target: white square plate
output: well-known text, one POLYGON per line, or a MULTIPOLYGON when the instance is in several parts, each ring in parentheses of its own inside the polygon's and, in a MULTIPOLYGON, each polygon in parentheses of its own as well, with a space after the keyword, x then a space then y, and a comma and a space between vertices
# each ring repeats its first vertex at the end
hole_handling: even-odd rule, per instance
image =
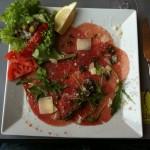
MULTIPOLYGON (((65 137, 96 138, 138 138, 142 137, 142 128, 141 111, 140 92, 139 69, 138 47, 137 28, 137 16, 135 10, 122 9, 101 9, 83 8, 79 8, 78 11, 77 17, 74 23, 75 26, 85 22, 92 22, 105 28, 111 33, 114 39, 116 45, 126 51, 129 57, 130 65, 130 71, 127 79, 125 82, 125 89, 129 94, 132 98, 134 102, 132 102, 123 97, 123 101, 124 103, 121 109, 112 118, 109 122, 102 125, 92 126, 81 126, 74 124, 62 127, 57 127, 48 125, 41 121, 33 114, 28 105, 25 94, 21 86, 16 86, 14 82, 6 80, 4 101, 3 112, 2 125, 1 130, 2 134, 11 135, 41 136, 58 137, 65 137), (115 25, 121 25, 122 37, 118 37, 116 33, 112 27, 115 25)), ((47 8, 51 10, 56 8, 54 8, 47 8)))

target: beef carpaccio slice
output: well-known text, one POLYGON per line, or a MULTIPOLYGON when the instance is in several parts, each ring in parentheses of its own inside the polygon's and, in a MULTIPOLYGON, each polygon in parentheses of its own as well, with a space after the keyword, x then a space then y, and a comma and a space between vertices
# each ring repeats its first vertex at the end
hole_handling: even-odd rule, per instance
POLYGON ((111 103, 112 105, 118 87, 118 83, 124 81, 127 77, 129 70, 129 60, 127 54, 122 50, 118 48, 114 45, 113 40, 110 34, 104 28, 94 24, 90 23, 85 23, 75 27, 71 27, 65 34, 58 37, 57 42, 57 47, 59 51, 68 54, 74 54, 77 56, 72 59, 58 61, 56 64, 49 62, 44 65, 47 71, 49 80, 57 81, 59 83, 65 85, 65 88, 61 91, 61 95, 57 96, 57 93, 51 93, 55 101, 55 106, 57 107, 57 111, 53 114, 40 115, 39 112, 37 103, 35 103, 34 97, 29 94, 29 103, 34 113, 43 121, 51 125, 58 125, 60 126, 69 124, 73 122, 82 125, 95 125, 102 124, 110 120, 112 116, 111 103), (97 84, 101 89, 103 93, 103 97, 96 106, 92 105, 89 101, 85 101, 84 105, 80 106, 78 102, 79 91, 84 87, 84 83, 89 80, 97 84), (109 76, 110 77, 106 77, 102 75, 92 74, 89 70, 90 63, 96 63, 100 66, 104 68, 109 66, 111 69, 109 76), (76 42, 78 38, 82 39, 87 38, 91 38, 92 43, 91 45, 91 49, 89 50, 78 51, 76 47, 76 42), (112 64, 112 56, 115 56, 115 60, 112 64), (59 97, 58 99, 55 97, 59 97))

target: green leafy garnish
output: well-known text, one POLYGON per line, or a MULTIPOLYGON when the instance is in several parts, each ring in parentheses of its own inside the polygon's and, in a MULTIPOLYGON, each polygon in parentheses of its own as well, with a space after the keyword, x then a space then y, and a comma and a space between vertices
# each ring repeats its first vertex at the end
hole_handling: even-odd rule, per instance
POLYGON ((49 13, 49 12, 44 9, 43 10, 42 8, 41 13, 43 13, 38 15, 42 16, 42 20, 43 22, 47 22, 49 27, 47 31, 43 33, 43 40, 41 44, 37 47, 32 55, 37 61, 40 65, 41 64, 47 61, 51 58, 56 58, 60 55, 59 52, 58 53, 56 49, 55 51, 55 40, 56 36, 54 23, 55 12, 50 14, 49 13))
POLYGON ((22 40, 21 38, 16 36, 16 31, 21 28, 24 24, 27 24, 33 21, 33 17, 31 17, 39 11, 39 0, 33 0, 27 1, 29 0, 15 0, 14 2, 10 4, 10 5, 0 17, 0 21, 4 22, 5 23, 5 27, 4 28, 0 30, 0 39, 6 43, 11 45, 11 47, 13 50, 17 50, 17 51, 21 49, 25 46, 26 42, 23 38, 22 40))
POLYGON ((99 116, 98 117, 88 116, 86 119, 86 121, 90 122, 94 122, 98 120, 99 116))
POLYGON ((16 82, 16 86, 17 85, 28 83, 32 81, 31 79, 25 79, 27 78, 23 79, 20 79, 20 80, 16 82))
POLYGON ((46 96, 47 96, 48 93, 47 92, 44 88, 43 86, 39 86, 35 85, 30 88, 29 89, 29 90, 35 98, 36 100, 40 100, 38 99, 46 96))
POLYGON ((52 81, 48 83, 47 86, 48 90, 52 91, 53 92, 60 93, 64 88, 65 87, 61 85, 55 81, 52 81))
POLYGON ((47 74, 46 69, 45 69, 41 67, 40 66, 37 70, 36 75, 38 80, 45 80, 47 78, 47 74))
POLYGON ((41 67, 39 67, 36 72, 36 79, 40 81, 36 84, 35 84, 30 88, 29 89, 29 90, 33 95, 36 99, 37 100, 42 97, 48 96, 48 93, 51 92, 57 93, 59 94, 64 88, 64 86, 63 86, 57 82, 55 81, 49 81, 47 78, 47 73, 45 69, 41 67))
POLYGON ((84 84, 83 89, 82 87, 79 91, 79 98, 77 102, 80 106, 81 105, 87 102, 88 102, 95 106, 95 105, 99 104, 99 103, 102 99, 103 98, 103 94, 99 85, 96 84, 95 81, 91 80, 87 80, 87 83, 84 84))
POLYGON ((41 80, 41 84, 39 85, 42 85, 44 88, 45 89, 52 92, 59 92, 64 88, 62 86, 55 81, 49 81, 47 78, 47 73, 45 69, 41 67, 39 67, 36 74, 37 74, 37 79, 41 80))
POLYGON ((98 75, 102 75, 104 72, 104 67, 102 67, 97 63, 95 63, 96 73, 98 75))
POLYGON ((112 114, 116 113, 119 109, 121 105, 122 96, 122 92, 123 84, 121 81, 118 85, 118 89, 116 93, 115 97, 111 106, 112 110, 112 114))
POLYGON ((125 90, 126 89, 122 89, 122 93, 132 102, 135 104, 135 103, 131 97, 125 90))
POLYGON ((98 75, 103 76, 107 79, 109 79, 109 76, 110 78, 112 68, 108 65, 105 67, 101 66, 97 63, 95 63, 96 73, 98 75))

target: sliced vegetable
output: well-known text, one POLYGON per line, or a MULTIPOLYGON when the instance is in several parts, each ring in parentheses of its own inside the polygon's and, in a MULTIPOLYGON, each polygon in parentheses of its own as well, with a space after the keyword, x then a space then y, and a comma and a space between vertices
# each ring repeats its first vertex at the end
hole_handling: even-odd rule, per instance
POLYGON ((11 80, 15 80, 23 76, 35 71, 37 67, 37 65, 35 61, 33 60, 23 60, 25 61, 11 63, 9 66, 8 73, 8 79, 11 80))

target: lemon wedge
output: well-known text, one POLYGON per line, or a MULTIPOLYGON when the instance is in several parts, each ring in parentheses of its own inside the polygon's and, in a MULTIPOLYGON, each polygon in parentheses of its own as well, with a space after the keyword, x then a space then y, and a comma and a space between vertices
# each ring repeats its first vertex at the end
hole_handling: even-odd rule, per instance
POLYGON ((76 12, 76 8, 75 10, 77 3, 78 2, 74 2, 70 4, 61 8, 57 13, 55 17, 55 31, 62 35, 63 34, 64 34, 72 23, 75 17, 76 12))

